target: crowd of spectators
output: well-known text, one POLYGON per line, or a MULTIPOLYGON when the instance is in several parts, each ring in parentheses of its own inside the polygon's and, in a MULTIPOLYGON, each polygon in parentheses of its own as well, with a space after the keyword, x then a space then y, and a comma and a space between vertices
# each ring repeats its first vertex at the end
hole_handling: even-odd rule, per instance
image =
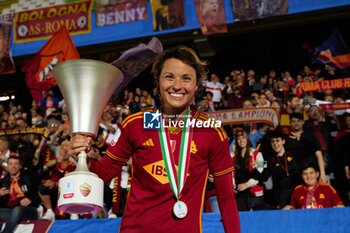
MULTIPOLYGON (((302 71, 294 73, 287 70, 279 73, 273 69, 266 74, 259 75, 252 69, 248 70, 236 69, 222 77, 215 73, 208 73, 208 79, 201 84, 193 105, 203 112, 242 108, 269 107, 276 109, 280 116, 279 127, 274 127, 265 123, 248 123, 223 126, 229 138, 231 156, 234 158, 234 182, 238 208, 240 211, 251 210, 293 208, 300 206, 304 208, 346 206, 350 204, 350 151, 347 144, 350 140, 350 109, 323 112, 318 103, 332 103, 349 102, 350 93, 349 89, 329 90, 306 93, 300 96, 296 95, 296 89, 301 82, 337 79, 346 76, 330 66, 311 69, 306 65, 302 71), (319 183, 328 187, 325 199, 330 199, 332 204, 324 204, 324 200, 318 200, 318 206, 314 196, 319 183), (305 186, 306 204, 296 204, 294 189, 300 195, 301 186, 305 186), (307 187, 309 172, 317 182, 307 187)), ((58 180, 75 169, 76 161, 64 159, 70 134, 69 116, 63 99, 56 98, 54 92, 50 91, 40 103, 33 101, 30 111, 26 112, 23 107, 12 102, 5 104, 0 103, 0 114, 1 130, 6 131, 13 129, 34 128, 44 128, 43 133, 0 136, 0 167, 2 179, 0 184, 0 209, 21 206, 31 206, 43 211, 43 219, 86 218, 98 218, 122 216, 130 180, 129 172, 132 165, 132 160, 123 168, 120 185, 114 185, 114 180, 105 185, 105 207, 102 213, 95 215, 71 215, 61 212, 57 208, 58 180), (25 176, 31 187, 18 185, 16 179, 16 173, 12 166, 20 167, 20 178, 25 176), (21 165, 15 163, 14 157, 18 157, 21 165), (23 202, 23 196, 30 201, 23 202), (114 198, 118 192, 118 201, 114 198)), ((147 90, 138 87, 132 90, 127 89, 119 96, 112 99, 106 107, 100 120, 98 134, 90 151, 90 156, 97 160, 102 158, 112 138, 119 131, 118 126, 127 116, 151 106, 159 107, 158 89, 147 90)), ((204 212, 218 211, 216 201, 213 175, 209 175, 205 198, 204 212)))

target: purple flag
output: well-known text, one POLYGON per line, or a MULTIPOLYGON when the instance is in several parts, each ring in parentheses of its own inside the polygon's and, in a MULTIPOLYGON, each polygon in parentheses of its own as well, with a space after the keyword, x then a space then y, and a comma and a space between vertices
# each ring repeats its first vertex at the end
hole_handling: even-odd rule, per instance
POLYGON ((124 76, 124 78, 121 84, 114 93, 114 95, 117 95, 123 91, 129 84, 132 80, 151 64, 152 64, 160 52, 161 53, 163 51, 163 47, 160 41, 154 36, 147 45, 142 43, 137 46, 130 49, 126 51, 116 60, 110 63, 120 69, 124 76))

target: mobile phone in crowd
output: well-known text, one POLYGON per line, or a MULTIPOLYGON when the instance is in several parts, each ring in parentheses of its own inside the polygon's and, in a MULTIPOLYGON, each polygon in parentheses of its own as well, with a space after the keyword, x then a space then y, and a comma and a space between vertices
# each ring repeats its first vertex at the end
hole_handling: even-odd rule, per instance
POLYGON ((267 168, 267 161, 258 161, 257 163, 257 167, 260 168, 267 168))
POLYGON ((316 102, 316 98, 311 97, 307 96, 305 97, 304 98, 304 103, 307 104, 314 104, 316 102))

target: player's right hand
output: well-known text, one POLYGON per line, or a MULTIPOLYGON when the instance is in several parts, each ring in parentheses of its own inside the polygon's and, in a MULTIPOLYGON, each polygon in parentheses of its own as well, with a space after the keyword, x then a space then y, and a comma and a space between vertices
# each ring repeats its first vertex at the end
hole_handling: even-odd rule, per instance
POLYGON ((78 160, 78 156, 79 152, 83 151, 87 152, 90 150, 92 141, 92 138, 88 136, 80 134, 74 134, 69 142, 68 151, 65 158, 68 158, 72 156, 75 160, 78 160))

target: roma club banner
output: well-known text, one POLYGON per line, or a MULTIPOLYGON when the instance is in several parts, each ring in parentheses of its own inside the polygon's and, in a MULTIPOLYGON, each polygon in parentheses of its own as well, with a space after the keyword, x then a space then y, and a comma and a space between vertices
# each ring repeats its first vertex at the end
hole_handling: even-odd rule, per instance
POLYGON ((14 63, 12 59, 10 47, 11 43, 10 41, 11 27, 13 25, 6 23, 0 23, 0 75, 3 74, 7 74, 14 73, 16 72, 14 63))
POLYGON ((234 21, 243 21, 256 19, 288 14, 288 10, 289 0, 231 0, 234 17, 234 21))
POLYGON ((57 84, 53 76, 52 71, 54 66, 64 61, 76 59, 80 59, 79 54, 73 42, 65 25, 64 24, 40 50, 37 54, 36 54, 30 59, 25 62, 21 68, 22 72, 26 73, 25 77, 25 81, 32 96, 34 100, 38 102, 46 95, 46 91, 57 84))
POLYGON ((93 1, 87 0, 72 3, 37 9, 16 13, 14 21, 14 43, 20 43, 30 41, 41 40, 50 38, 54 33, 58 31, 61 25, 65 24, 68 30, 72 35, 76 35, 91 32, 91 10, 93 1))
POLYGON ((130 22, 147 19, 147 11, 146 7, 147 3, 147 0, 128 0, 120 4, 105 6, 100 6, 95 9, 97 26, 101 27, 116 24, 130 22))
POLYGON ((219 111, 211 112, 206 112, 205 114, 212 118, 216 120, 220 120, 222 124, 223 125, 232 124, 251 123, 258 122, 267 123, 275 127, 277 127, 279 123, 279 115, 276 110, 270 107, 264 107, 260 108, 240 109, 235 109, 219 111))
POLYGON ((219 33, 223 33, 227 32, 226 18, 225 9, 225 1, 223 0, 194 0, 195 7, 202 34, 207 35, 219 33))
POLYGON ((326 80, 320 81, 306 82, 302 82, 298 88, 297 87, 297 92, 296 94, 300 96, 301 95, 305 92, 309 92, 326 90, 331 89, 343 89, 350 88, 350 78, 346 78, 342 79, 326 80))
POLYGON ((166 0, 168 1, 160 0, 150 0, 152 12, 153 14, 153 27, 154 31, 160 31, 175 28, 177 28, 185 25, 185 17, 184 4, 184 0, 166 0))

